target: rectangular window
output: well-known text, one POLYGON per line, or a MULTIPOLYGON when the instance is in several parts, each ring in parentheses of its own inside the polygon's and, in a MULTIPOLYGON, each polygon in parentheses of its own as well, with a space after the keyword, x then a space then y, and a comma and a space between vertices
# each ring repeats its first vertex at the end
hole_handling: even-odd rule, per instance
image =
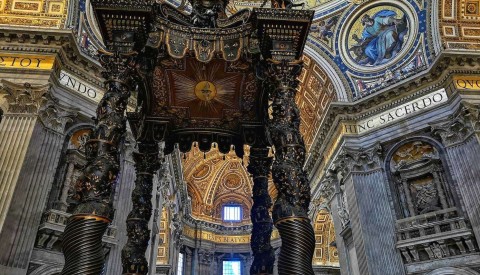
POLYGON ((241 275, 241 262, 239 261, 223 261, 223 270, 222 275, 241 275))
POLYGON ((223 207, 223 220, 226 221, 233 221, 237 222, 241 221, 241 207, 239 206, 228 205, 223 207))
POLYGON ((184 255, 183 253, 179 253, 177 269, 177 275, 182 275, 184 274, 183 270, 184 264, 184 255))

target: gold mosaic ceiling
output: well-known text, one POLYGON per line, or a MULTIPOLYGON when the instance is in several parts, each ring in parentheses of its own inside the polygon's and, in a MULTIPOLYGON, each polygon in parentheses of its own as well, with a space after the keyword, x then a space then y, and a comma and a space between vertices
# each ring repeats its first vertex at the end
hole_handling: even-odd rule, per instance
POLYGON ((26 26, 30 26, 46 28, 53 28, 57 29, 64 28, 67 16, 68 4, 68 0, 0 0, 0 24, 9 25, 26 26))

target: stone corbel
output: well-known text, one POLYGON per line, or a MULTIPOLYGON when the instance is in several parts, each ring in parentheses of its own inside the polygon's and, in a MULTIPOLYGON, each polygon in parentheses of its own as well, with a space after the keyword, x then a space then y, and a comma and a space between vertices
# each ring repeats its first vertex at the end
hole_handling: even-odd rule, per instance
POLYGON ((378 169, 382 167, 382 149, 381 144, 377 143, 371 147, 365 148, 359 148, 343 147, 340 152, 340 153, 334 161, 333 164, 338 172, 338 177, 342 177, 344 178, 349 174, 353 172, 367 173, 373 170, 378 169))
POLYGON ((5 103, 6 106, 5 113, 36 114, 38 113, 48 100, 47 96, 49 89, 50 84, 40 85, 33 85, 27 82, 23 84, 14 83, 6 80, 2 80, 1 83, 3 87, 0 88, 0 95, 4 95, 5 103))
MULTIPOLYGON (((472 122, 475 121, 475 109, 470 109, 470 112, 468 108, 462 106, 456 114, 441 122, 433 124, 431 124, 431 129, 433 134, 438 137, 445 146, 450 146, 458 144, 463 142, 473 133, 473 129, 472 122)), ((475 123, 474 125, 479 123, 475 123)))

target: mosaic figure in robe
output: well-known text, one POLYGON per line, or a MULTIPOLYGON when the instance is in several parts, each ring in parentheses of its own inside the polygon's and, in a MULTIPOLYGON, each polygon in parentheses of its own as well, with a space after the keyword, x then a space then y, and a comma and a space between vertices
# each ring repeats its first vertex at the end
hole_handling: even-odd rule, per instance
POLYGON ((360 65, 375 66, 384 64, 393 59, 399 52, 402 48, 407 32, 408 34, 407 20, 404 15, 401 19, 397 19, 397 12, 390 10, 382 10, 371 16, 366 14, 361 18, 361 22, 364 28, 362 33, 362 37, 360 39, 355 33, 352 37, 357 43, 349 49, 351 51, 356 55, 356 60, 360 65))

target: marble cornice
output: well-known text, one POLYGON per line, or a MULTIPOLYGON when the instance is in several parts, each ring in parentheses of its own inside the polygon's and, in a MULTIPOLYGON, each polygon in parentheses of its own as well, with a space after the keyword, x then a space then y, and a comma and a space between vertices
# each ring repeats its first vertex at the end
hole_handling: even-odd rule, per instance
POLYGON ((4 28, 0 28, 0 51, 42 54, 56 54, 58 62, 56 63, 58 69, 66 69, 83 79, 96 85, 102 87, 103 80, 100 74, 102 68, 99 63, 81 52, 78 47, 75 37, 71 30, 45 30, 39 31, 31 28, 9 27, 8 29, 4 28))
POLYGON ((454 92, 449 90, 452 85, 450 85, 452 75, 457 74, 472 74, 476 68, 480 68, 480 56, 471 57, 457 56, 449 54, 444 54, 436 62, 434 66, 428 71, 404 83, 400 83, 391 87, 388 91, 380 91, 362 99, 354 102, 335 102, 330 105, 323 119, 314 142, 309 151, 306 163, 304 167, 311 179, 316 174, 320 164, 325 161, 323 156, 327 146, 325 142, 331 139, 335 134, 339 125, 344 121, 354 121, 377 114, 396 106, 422 96, 431 92, 445 87, 450 96, 454 92))

